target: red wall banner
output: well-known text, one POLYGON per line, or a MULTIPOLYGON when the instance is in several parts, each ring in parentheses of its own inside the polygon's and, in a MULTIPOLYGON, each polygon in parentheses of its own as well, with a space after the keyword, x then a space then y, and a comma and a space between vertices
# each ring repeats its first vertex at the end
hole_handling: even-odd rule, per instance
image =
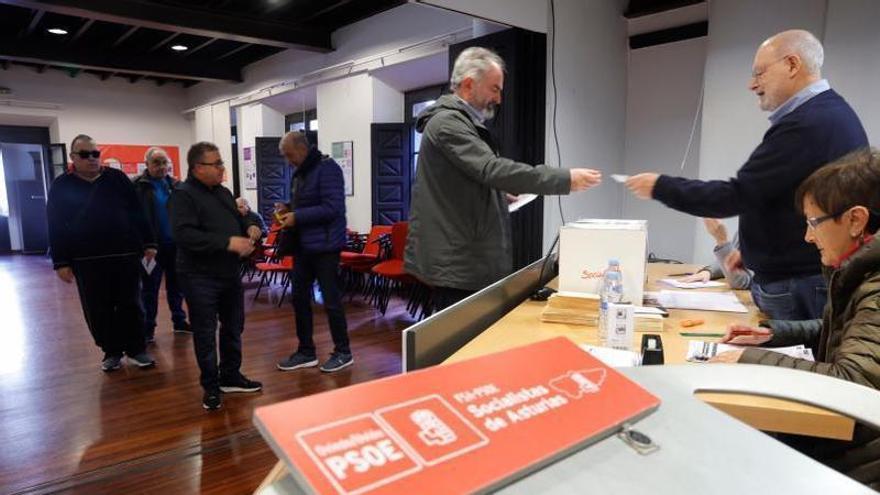
MULTIPOLYGON (((96 147, 101 151, 101 164, 122 170, 131 177, 141 174, 146 166, 144 158, 146 151, 153 145, 132 145, 110 144, 100 144, 96 147)), ((171 162, 169 169, 169 173, 176 178, 180 179, 181 169, 179 148, 176 146, 156 146, 166 151, 171 162)))
POLYGON ((659 406, 659 399, 562 337, 466 361, 378 380, 260 408, 255 410, 255 423, 278 456, 285 460, 293 476, 308 492, 345 495, 418 493, 423 494, 467 493, 498 488, 513 479, 616 431, 622 424, 650 413, 659 406))

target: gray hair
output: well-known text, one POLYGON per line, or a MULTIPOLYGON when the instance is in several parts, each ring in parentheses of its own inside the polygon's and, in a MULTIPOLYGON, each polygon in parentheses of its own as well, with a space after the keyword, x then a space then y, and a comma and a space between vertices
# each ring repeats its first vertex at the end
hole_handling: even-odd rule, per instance
POLYGON ((153 155, 160 152, 167 155, 167 151, 166 153, 165 150, 160 147, 153 146, 148 149, 145 153, 144 158, 145 162, 149 163, 153 155))
POLYGON ((464 80, 469 77, 475 80, 480 80, 487 71, 494 65, 504 72, 505 66, 503 59, 494 51, 480 47, 470 47, 461 52, 455 61, 450 81, 450 89, 455 92, 464 80))
POLYGON ((813 34, 808 31, 799 29, 785 31, 773 36, 769 41, 773 42, 776 47, 777 51, 780 55, 790 54, 794 54, 798 55, 808 73, 814 75, 820 75, 824 60, 824 50, 822 44, 813 34))
POLYGON ((283 152, 284 147, 289 144, 292 145, 304 145, 307 149, 310 145, 307 137, 305 133, 298 131, 290 131, 285 134, 282 138, 279 143, 279 151, 283 152))

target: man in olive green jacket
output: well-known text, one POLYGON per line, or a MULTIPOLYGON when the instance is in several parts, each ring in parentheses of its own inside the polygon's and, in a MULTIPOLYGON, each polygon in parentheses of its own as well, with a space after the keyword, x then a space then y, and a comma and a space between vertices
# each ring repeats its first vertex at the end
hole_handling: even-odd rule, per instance
POLYGON ((497 146, 483 122, 492 117, 501 97, 504 64, 498 55, 485 48, 468 48, 456 59, 450 84, 455 94, 443 96, 417 118, 417 129, 423 133, 409 219, 409 229, 404 259, 406 271, 434 288, 434 307, 440 310, 508 275, 512 270, 512 258, 510 221, 505 193, 565 194, 586 189, 600 183, 601 173, 588 169, 560 169, 524 164, 498 156, 497 146))

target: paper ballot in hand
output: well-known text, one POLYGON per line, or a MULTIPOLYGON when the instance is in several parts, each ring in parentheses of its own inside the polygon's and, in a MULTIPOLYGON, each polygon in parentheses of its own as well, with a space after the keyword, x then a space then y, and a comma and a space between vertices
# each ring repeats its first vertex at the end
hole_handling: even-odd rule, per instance
POLYGON ((537 194, 520 194, 515 202, 509 203, 508 208, 509 212, 514 212, 518 210, 527 204, 531 202, 537 198, 537 194))
POLYGON ((625 183, 630 177, 629 175, 619 174, 611 174, 610 177, 615 181, 619 183, 625 183))
POLYGON ((148 276, 153 271, 157 264, 155 258, 151 258, 148 260, 145 256, 141 261, 143 267, 148 276))

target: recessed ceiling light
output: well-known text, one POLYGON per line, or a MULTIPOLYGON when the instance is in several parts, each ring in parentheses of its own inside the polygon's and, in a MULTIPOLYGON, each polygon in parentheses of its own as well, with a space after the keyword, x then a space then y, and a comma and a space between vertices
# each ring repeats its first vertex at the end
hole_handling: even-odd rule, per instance
POLYGON ((171 49, 175 51, 183 51, 188 50, 188 47, 184 45, 178 45, 180 44, 171 46, 171 49))
POLYGON ((59 35, 64 35, 68 34, 68 31, 64 29, 60 28, 51 28, 47 30, 47 31, 52 34, 59 35))

